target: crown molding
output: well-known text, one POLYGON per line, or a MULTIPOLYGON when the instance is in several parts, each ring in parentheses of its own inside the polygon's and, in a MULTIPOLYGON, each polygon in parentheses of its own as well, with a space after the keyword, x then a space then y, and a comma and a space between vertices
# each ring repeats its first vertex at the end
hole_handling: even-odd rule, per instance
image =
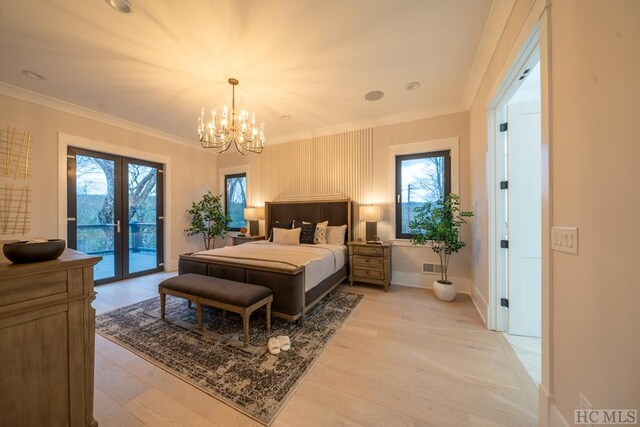
POLYGON ((210 153, 199 145, 190 140, 136 123, 100 112, 96 111, 48 96, 2 82, 0 82, 0 94, 19 99, 28 102, 78 116, 121 128, 188 147, 194 149, 210 153))
POLYGON ((502 36, 507 23, 515 5, 515 0, 494 0, 491 7, 489 14, 474 60, 461 100, 466 107, 470 108, 476 96, 477 92, 484 77, 495 52, 498 43, 502 36))
POLYGON ((403 123, 411 121, 426 119, 464 112, 469 110, 461 105, 449 105, 444 107, 436 108, 423 109, 397 115, 373 119, 367 119, 358 121, 348 122, 332 126, 278 136, 269 139, 268 143, 272 145, 299 141, 307 139, 328 136, 368 128, 373 128, 403 123))

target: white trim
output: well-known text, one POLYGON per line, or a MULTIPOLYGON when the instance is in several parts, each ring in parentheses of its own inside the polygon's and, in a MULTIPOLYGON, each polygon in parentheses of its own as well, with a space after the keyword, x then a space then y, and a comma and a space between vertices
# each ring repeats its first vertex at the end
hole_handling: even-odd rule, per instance
POLYGON ((292 142, 353 131, 369 128, 385 126, 438 117, 465 112, 469 111, 465 106, 456 104, 452 106, 415 110, 393 116, 362 120, 344 123, 326 127, 273 137, 268 139, 267 143, 272 145, 292 142))
POLYGON ((515 75, 537 53, 540 63, 541 93, 542 165, 542 336, 542 382, 539 388, 539 421, 542 426, 565 426, 569 425, 554 403, 553 358, 553 262, 550 249, 550 238, 552 219, 551 144, 552 146, 551 123, 551 79, 550 0, 536 0, 532 6, 516 40, 495 81, 486 101, 489 122, 488 145, 488 174, 494 185, 489 185, 488 191, 489 199, 489 325, 497 323, 495 307, 499 306, 497 291, 497 230, 495 222, 498 197, 498 186, 495 178, 497 161, 495 127, 501 106, 517 88, 514 84, 515 75))
POLYGON ((171 158, 166 156, 128 148, 100 141, 58 132, 58 238, 67 239, 67 203, 68 199, 67 188, 67 150, 69 146, 81 148, 116 155, 150 161, 163 164, 164 176, 164 266, 164 271, 171 271, 178 267, 172 255, 171 234, 172 230, 171 193, 171 158))
POLYGON ((41 94, 11 85, 6 83, 0 82, 0 94, 8 96, 53 109, 121 128, 188 147, 213 154, 210 150, 205 150, 197 141, 196 137, 192 140, 181 137, 136 123, 77 105, 41 94))
MULTIPOLYGON (((470 295, 471 284, 470 280, 466 278, 450 276, 450 280, 455 284, 457 289, 457 293, 462 294, 470 295)), ((393 279, 391 285, 422 289, 427 289, 431 290, 433 289, 432 285, 435 280, 439 278, 440 274, 436 272, 433 276, 433 280, 429 281, 426 285, 418 284, 412 284, 405 281, 403 282, 401 277, 400 282, 396 281, 398 280, 393 279)), ((392 275, 397 275, 397 271, 396 273, 392 273, 392 275)))
POLYGON ((472 284, 470 287, 469 295, 485 326, 488 327, 487 318, 488 320, 488 304, 487 302, 479 291, 477 287, 472 284))
POLYGON ((498 44, 504 33, 504 30, 513 10, 515 4, 515 0, 494 0, 492 4, 482 36, 475 55, 473 64, 466 83, 462 98, 462 102, 470 109, 479 88, 485 76, 498 44))
POLYGON ((401 155, 407 155, 419 153, 449 150, 451 151, 451 193, 459 194, 460 183, 459 174, 459 136, 405 144, 393 145, 388 147, 389 153, 388 200, 390 211, 390 215, 389 219, 391 232, 391 239, 398 242, 402 246, 406 246, 402 243, 407 239, 395 239, 396 233, 396 218, 395 214, 396 198, 396 184, 395 179, 396 173, 395 169, 396 163, 396 156, 401 155))

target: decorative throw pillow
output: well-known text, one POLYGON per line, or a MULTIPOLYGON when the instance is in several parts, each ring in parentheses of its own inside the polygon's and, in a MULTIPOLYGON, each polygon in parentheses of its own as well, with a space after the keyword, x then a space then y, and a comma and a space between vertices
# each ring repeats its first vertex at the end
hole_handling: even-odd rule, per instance
POLYGON ((300 244, 300 236, 301 228, 292 229, 274 228, 273 231, 273 243, 290 244, 300 244))
POLYGON ((345 234, 347 225, 342 225, 340 226, 328 226, 327 228, 326 241, 328 244, 343 245, 345 241, 345 234))
POLYGON ((320 223, 317 223, 315 230, 314 239, 314 244, 326 244, 326 232, 328 224, 328 220, 320 223))
POLYGON ((271 234, 269 238, 269 242, 273 242, 273 231, 275 228, 284 229, 291 229, 292 227, 292 223, 281 223, 277 221, 276 221, 272 223, 271 228, 271 234))
POLYGON ((316 227, 316 223, 301 223, 300 244, 314 244, 314 239, 316 227))

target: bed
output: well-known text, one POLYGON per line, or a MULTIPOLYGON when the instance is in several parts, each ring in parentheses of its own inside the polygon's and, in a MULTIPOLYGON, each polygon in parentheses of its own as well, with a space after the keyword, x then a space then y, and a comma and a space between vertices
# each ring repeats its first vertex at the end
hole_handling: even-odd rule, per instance
MULTIPOLYGON (((348 256, 346 256, 346 245, 280 245, 267 242, 254 242, 237 246, 181 255, 179 261, 179 274, 193 273, 266 286, 273 290, 274 296, 272 315, 292 321, 304 318, 304 313, 348 277, 348 256)), ((265 206, 265 235, 269 237, 273 223, 309 222, 313 223, 328 221, 329 226, 347 225, 345 232, 345 243, 352 239, 352 203, 350 199, 314 201, 267 202, 265 206)))

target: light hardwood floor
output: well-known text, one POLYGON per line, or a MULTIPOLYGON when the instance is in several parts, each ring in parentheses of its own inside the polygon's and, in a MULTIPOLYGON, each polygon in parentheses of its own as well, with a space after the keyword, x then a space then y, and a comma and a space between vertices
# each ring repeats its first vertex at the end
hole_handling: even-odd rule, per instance
MULTIPOLYGON (((364 300, 337 335, 318 362, 275 420, 272 426, 425 426, 458 425, 489 426, 537 426, 537 389, 502 334, 486 330, 468 296, 460 294, 454 303, 439 302, 428 290, 391 286, 387 294, 378 287, 345 286, 345 289, 365 294, 364 300)), ((179 425, 190 426, 242 426, 259 424, 121 347, 97 335, 96 350, 95 416, 101 426, 179 425)), ((163 273, 99 287, 94 307, 100 313, 157 295, 157 283, 175 273, 163 273)))

